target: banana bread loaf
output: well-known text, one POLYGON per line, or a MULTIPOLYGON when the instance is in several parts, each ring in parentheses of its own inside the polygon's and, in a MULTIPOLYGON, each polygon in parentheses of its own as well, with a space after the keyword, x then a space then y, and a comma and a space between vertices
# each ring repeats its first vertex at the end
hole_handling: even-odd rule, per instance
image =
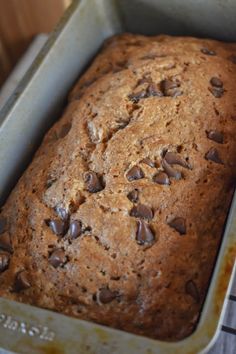
POLYGON ((149 37, 124 33, 108 40, 88 70, 81 78, 70 93, 68 105, 61 119, 50 129, 30 165, 10 195, 0 214, 0 296, 50 309, 83 319, 93 321, 134 333, 164 340, 179 340, 192 332, 197 321, 209 282, 234 188, 235 175, 236 119, 236 45, 201 39, 163 36, 149 37))

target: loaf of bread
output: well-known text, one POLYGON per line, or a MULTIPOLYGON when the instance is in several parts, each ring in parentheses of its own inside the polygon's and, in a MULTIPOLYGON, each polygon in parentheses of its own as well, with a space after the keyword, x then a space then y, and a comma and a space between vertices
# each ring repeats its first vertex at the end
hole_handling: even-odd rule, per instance
POLYGON ((162 36, 148 37, 123 33, 108 40, 88 70, 79 80, 69 95, 69 103, 61 118, 49 131, 27 170, 20 179, 1 211, 0 220, 0 296, 149 337, 172 341, 182 339, 191 333, 196 325, 210 279, 234 189, 235 174, 236 122, 236 45, 202 39, 162 36))

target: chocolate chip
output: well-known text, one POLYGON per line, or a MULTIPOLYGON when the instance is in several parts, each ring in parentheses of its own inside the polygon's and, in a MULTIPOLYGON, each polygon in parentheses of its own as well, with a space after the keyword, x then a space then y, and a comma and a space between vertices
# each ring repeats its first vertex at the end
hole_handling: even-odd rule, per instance
POLYGON ((10 257, 8 253, 5 253, 1 252, 0 255, 0 272, 2 272, 6 270, 8 268, 10 260, 10 257))
POLYGON ((224 93, 224 89, 221 87, 210 87, 209 90, 212 94, 213 96, 217 98, 221 98, 222 97, 224 93))
POLYGON ((155 84, 150 84, 147 89, 147 96, 150 97, 148 96, 153 96, 162 97, 163 95, 163 94, 158 88, 155 84))
POLYGON ((140 91, 139 92, 130 94, 128 97, 132 102, 137 103, 138 103, 140 99, 148 97, 147 96, 146 90, 142 90, 140 91))
POLYGON ((176 180, 180 180, 182 177, 182 176, 181 172, 180 172, 176 170, 172 167, 171 168, 171 164, 170 166, 164 158, 162 161, 162 166, 164 170, 168 176, 168 177, 172 177, 176 179, 176 180))
POLYGON ((13 251, 13 250, 9 234, 5 233, 5 234, 0 235, 0 249, 1 249, 10 253, 14 252, 13 251))
POLYGON ((218 143, 222 144, 224 140, 223 134, 221 132, 214 130, 210 130, 212 131, 208 131, 206 132, 208 139, 212 140, 218 143))
POLYGON ((223 87, 223 83, 220 79, 216 77, 212 77, 210 81, 210 83, 212 86, 220 88, 223 87))
POLYGON ((207 48, 203 48, 202 47, 201 52, 206 55, 215 56, 216 54, 216 52, 212 50, 210 50, 207 48))
POLYGON ((63 266, 67 261, 67 256, 66 258, 64 250, 60 249, 56 249, 58 250, 53 251, 49 258, 49 263, 55 268, 60 267, 58 266, 63 266))
POLYGON ((236 64, 236 55, 233 55, 232 53, 232 55, 228 57, 228 61, 229 60, 234 64, 236 64))
POLYGON ((139 205, 135 206, 131 209, 130 216, 138 217, 146 219, 149 221, 153 218, 153 212, 151 208, 147 206, 142 204, 137 204, 139 205))
POLYGON ((186 226, 185 219, 181 217, 177 217, 173 219, 168 223, 169 226, 173 228, 181 235, 187 234, 186 233, 186 226))
POLYGON ((6 218, 2 218, 4 217, 0 218, 0 234, 4 233, 6 230, 7 225, 7 221, 6 218))
POLYGON ((48 221, 48 225, 54 233, 58 236, 64 236, 66 233, 68 228, 67 223, 63 222, 65 221, 54 219, 56 220, 50 220, 48 221))
POLYGON ((168 164, 173 165, 179 165, 186 168, 189 168, 189 166, 187 162, 183 159, 182 158, 181 156, 173 152, 166 152, 165 156, 164 157, 165 160, 168 164))
POLYGON ((88 191, 91 193, 96 193, 104 189, 104 187, 100 177, 94 172, 92 171, 90 171, 85 174, 85 182, 87 191, 88 191))
POLYGON ((127 172, 126 177, 128 180, 130 182, 134 180, 136 180, 144 178, 144 174, 142 170, 139 166, 136 165, 134 166, 127 172))
POLYGON ((155 235, 153 231, 152 231, 150 227, 146 222, 142 220, 138 220, 137 225, 136 240, 138 244, 143 245, 149 245, 153 243, 155 239, 155 235))
POLYGON ((71 123, 68 123, 64 124, 61 128, 61 129, 58 134, 58 138, 63 138, 68 134, 71 129, 72 125, 71 123))
POLYGON ((142 163, 147 164, 149 166, 153 168, 155 167, 155 162, 154 162, 149 158, 147 157, 143 159, 139 162, 142 163))
POLYGON ((178 81, 167 80, 163 80, 161 83, 161 89, 165 96, 176 97, 182 95, 182 93, 183 93, 179 87, 180 87, 180 82, 178 81))
POLYGON ((74 239, 81 235, 82 231, 82 226, 81 222, 77 220, 73 220, 70 225, 70 227, 69 232, 72 239, 74 239))
POLYGON ((127 194, 128 199, 132 202, 134 203, 138 202, 139 195, 139 191, 136 189, 133 190, 127 194))
POLYGON ((170 185, 170 181, 168 175, 164 172, 160 172, 162 171, 158 172, 153 178, 153 181, 158 184, 165 185, 170 185))
POLYGON ((25 290, 31 287, 31 284, 29 279, 29 275, 24 269, 16 274, 14 286, 14 290, 15 292, 19 292, 23 290, 25 290))
POLYGON ((187 281, 185 285, 185 289, 186 293, 192 297, 195 301, 197 304, 200 300, 200 297, 198 289, 194 281, 190 280, 188 281, 187 281))
POLYGON ((221 159, 217 150, 218 149, 212 148, 210 148, 210 149, 205 155, 206 160, 209 160, 219 164, 223 164, 222 160, 221 159))
POLYGON ((103 303, 101 304, 106 304, 112 302, 117 296, 118 295, 117 292, 112 291, 108 288, 101 288, 98 293, 98 297, 97 297, 99 302, 103 303))

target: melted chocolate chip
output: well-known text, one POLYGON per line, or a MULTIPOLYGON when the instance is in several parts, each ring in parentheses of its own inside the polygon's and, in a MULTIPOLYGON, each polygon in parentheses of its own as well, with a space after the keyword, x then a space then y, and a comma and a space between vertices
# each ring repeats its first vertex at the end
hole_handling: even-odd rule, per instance
POLYGON ((210 87, 209 90, 212 94, 213 96, 217 98, 221 98, 222 97, 224 93, 224 89, 221 87, 210 87))
POLYGON ((54 219, 56 220, 50 220, 48 221, 48 225, 54 233, 58 236, 64 236, 66 233, 68 228, 67 223, 63 222, 65 221, 54 219))
POLYGON ((77 220, 73 220, 70 225, 70 227, 69 232, 72 239, 74 239, 81 235, 82 231, 82 226, 81 222, 77 220))
POLYGON ((64 208, 57 206, 55 209, 55 210, 57 214, 62 220, 67 221, 69 217, 69 216, 68 212, 64 208))
POLYGON ((130 94, 128 97, 132 102, 137 103, 138 103, 140 99, 148 97, 147 96, 146 90, 142 90, 136 93, 130 94))
POLYGON ((189 168, 189 166, 187 162, 183 159, 182 158, 181 156, 173 152, 168 152, 166 153, 164 158, 167 163, 171 165, 179 165, 186 168, 189 168))
POLYGON ((158 184, 165 185, 170 185, 170 181, 168 175, 164 172, 160 172, 162 171, 158 172, 153 178, 153 181, 158 184))
POLYGON ((8 253, 2 253, 1 251, 0 256, 0 272, 2 272, 6 270, 8 268, 10 260, 10 257, 8 253))
POLYGON ((236 64, 236 55, 233 55, 232 53, 232 55, 228 57, 228 61, 229 60, 234 64, 236 64))
POLYGON ((180 88, 180 83, 177 81, 167 80, 163 80, 161 83, 161 89, 165 96, 176 97, 182 95, 182 92, 180 88))
POLYGON ((210 83, 212 86, 220 88, 223 87, 223 83, 220 79, 216 77, 212 77, 210 81, 210 83))
POLYGON ((176 179, 176 180, 180 180, 182 177, 181 172, 180 172, 176 170, 172 167, 171 168, 171 164, 170 166, 164 158, 162 161, 162 166, 164 170, 168 176, 168 177, 172 177, 176 179))
POLYGON ((154 162, 149 158, 147 157, 143 159, 139 162, 146 164, 151 167, 154 168, 155 166, 155 162, 154 162))
POLYGON ((147 89, 147 96, 150 97, 148 96, 153 96, 162 97, 163 95, 163 94, 158 88, 155 84, 150 84, 147 89))
POLYGON ((29 275, 24 269, 16 274, 14 286, 14 290, 15 292, 19 292, 23 290, 25 290, 31 287, 31 284, 29 279, 29 275))
POLYGON ((219 164, 223 164, 222 160, 221 159, 217 150, 218 149, 212 148, 210 148, 210 149, 205 155, 206 160, 209 160, 219 164))
POLYGON ((147 206, 142 204, 137 204, 139 205, 135 206, 131 209, 130 216, 138 217, 146 219, 149 221, 153 218, 153 212, 151 208, 147 206))
POLYGON ((13 250, 9 234, 5 234, 7 233, 0 235, 0 249, 1 249, 10 253, 14 252, 13 251, 13 250))
POLYGON ((106 304, 112 302, 117 296, 117 292, 111 291, 111 290, 107 288, 103 288, 99 290, 98 295, 98 301, 102 303, 102 304, 106 304))
POLYGON ((206 134, 207 134, 207 138, 221 144, 224 142, 224 137, 222 133, 218 131, 214 130, 210 130, 212 131, 207 131, 206 134))
POLYGON ((61 129, 58 134, 58 138, 63 138, 68 134, 71 129, 72 125, 71 123, 68 123, 64 124, 61 128, 61 129))
POLYGON ((4 217, 0 218, 0 234, 4 233, 6 230, 7 225, 7 221, 6 218, 2 218, 4 217))
POLYGON ((136 203, 138 202, 139 195, 139 191, 136 189, 133 190, 127 194, 127 197, 131 202, 136 203))
POLYGON ((142 220, 138 220, 137 225, 136 240, 138 244, 143 245, 150 245, 154 242, 155 238, 155 234, 154 233, 146 222, 142 220))
POLYGON ((144 178, 144 174, 141 168, 136 165, 134 166, 127 172, 126 177, 128 180, 130 182, 134 180, 136 180, 144 178))
POLYGON ((85 182, 87 191, 88 191, 91 193, 96 193, 104 189, 104 187, 100 177, 94 172, 92 171, 85 173, 85 182))
POLYGON ((173 228, 181 235, 187 234, 186 233, 186 226, 185 219, 181 217, 177 217, 175 218, 168 223, 169 226, 173 228))
POLYGON ((212 50, 210 50, 207 48, 203 48, 202 47, 201 52, 206 55, 215 56, 216 54, 216 52, 212 50))
POLYGON ((187 281, 185 285, 185 289, 186 293, 192 297, 195 301, 197 304, 200 300, 200 297, 198 289, 194 281, 190 280, 188 281, 187 281))
POLYGON ((60 249, 56 249, 58 250, 53 251, 49 258, 49 263, 55 268, 60 267, 58 266, 63 266, 67 261, 67 256, 66 258, 64 250, 60 249))

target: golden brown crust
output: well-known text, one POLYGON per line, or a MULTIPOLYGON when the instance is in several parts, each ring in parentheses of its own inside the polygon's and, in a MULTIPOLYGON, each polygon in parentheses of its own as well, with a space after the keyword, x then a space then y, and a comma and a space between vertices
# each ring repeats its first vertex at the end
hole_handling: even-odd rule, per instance
POLYGON ((236 65, 231 58, 236 52, 236 45, 201 39, 162 36, 152 37, 125 34, 109 39, 89 69, 76 84, 70 95, 70 102, 62 118, 50 129, 32 162, 11 194, 0 216, 0 247, 8 242, 3 252, 11 254, 9 267, 2 255, 5 266, 0 276, 0 295, 16 300, 47 308, 135 333, 165 340, 181 339, 191 333, 197 320, 206 291, 233 191, 233 181, 235 176, 236 90, 236 65), (9 245, 9 235, 12 243, 13 254, 9 245))

